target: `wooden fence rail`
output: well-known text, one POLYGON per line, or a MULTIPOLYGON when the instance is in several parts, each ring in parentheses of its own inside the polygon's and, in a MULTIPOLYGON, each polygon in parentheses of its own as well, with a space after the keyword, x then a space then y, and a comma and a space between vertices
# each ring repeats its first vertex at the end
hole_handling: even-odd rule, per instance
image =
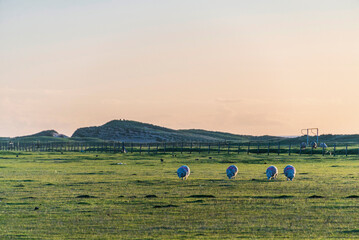
POLYGON ((153 143, 132 143, 103 141, 105 142, 0 142, 0 151, 29 152, 95 152, 120 153, 159 154, 174 153, 205 154, 237 154, 241 153, 252 154, 262 154, 271 155, 269 154, 281 155, 285 154, 289 156, 296 154, 302 155, 303 154, 310 155, 319 154, 323 156, 328 155, 346 155, 359 155, 359 144, 342 144, 338 143, 328 144, 328 147, 311 148, 313 147, 302 149, 299 144, 288 144, 269 142, 271 143, 256 143, 254 142, 240 143, 218 142, 220 143, 192 142, 153 143))

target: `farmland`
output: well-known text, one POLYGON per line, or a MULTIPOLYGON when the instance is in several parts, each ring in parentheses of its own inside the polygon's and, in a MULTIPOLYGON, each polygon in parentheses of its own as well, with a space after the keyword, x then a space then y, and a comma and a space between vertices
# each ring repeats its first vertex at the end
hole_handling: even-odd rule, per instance
POLYGON ((359 182, 359 157, 355 156, 289 155, 225 154, 190 153, 178 154, 126 154, 66 152, 62 154, 58 152, 11 152, 1 151, 0 156, 0 210, 0 239, 189 239, 284 238, 359 238, 359 182), (184 163, 191 168, 191 174, 186 182, 179 180, 176 175, 176 169, 184 163), (287 164, 294 165, 298 171, 294 182, 286 181, 282 171, 287 164), (277 166, 280 173, 277 180, 268 182, 265 175, 265 169, 271 165, 277 166), (226 168, 234 163, 240 171, 236 179, 228 180, 225 173, 226 168))

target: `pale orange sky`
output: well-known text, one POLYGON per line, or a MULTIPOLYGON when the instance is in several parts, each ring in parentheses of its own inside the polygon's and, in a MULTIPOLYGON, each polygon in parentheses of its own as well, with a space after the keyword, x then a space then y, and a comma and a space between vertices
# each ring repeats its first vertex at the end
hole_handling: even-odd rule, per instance
POLYGON ((253 135, 300 135, 301 128, 318 127, 321 133, 359 133, 359 114, 356 110, 359 105, 357 94, 359 87, 359 0, 281 1, 277 0, 231 1, 214 1, 210 0, 152 1, 129 0, 117 1, 50 1, 0 0, 0 136, 20 136, 52 128, 69 136, 79 127, 101 125, 113 119, 126 119, 140 121, 177 129, 197 128, 253 135))

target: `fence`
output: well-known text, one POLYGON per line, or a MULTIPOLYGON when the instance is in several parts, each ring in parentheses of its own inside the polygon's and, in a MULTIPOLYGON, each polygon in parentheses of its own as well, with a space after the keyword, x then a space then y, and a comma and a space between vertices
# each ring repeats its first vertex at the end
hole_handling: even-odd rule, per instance
POLYGON ((283 154, 292 155, 292 154, 307 155, 319 154, 323 155, 359 155, 359 144, 337 143, 327 144, 328 147, 311 148, 301 149, 298 143, 271 143, 255 142, 239 143, 221 142, 217 143, 199 142, 183 142, 161 143, 135 143, 115 142, 105 141, 103 142, 31 142, 4 142, 0 143, 0 151, 37 152, 97 152, 120 153, 158 154, 165 153, 191 153, 206 153, 210 154, 217 153, 237 154, 241 153, 252 154, 275 154, 279 155, 283 154))

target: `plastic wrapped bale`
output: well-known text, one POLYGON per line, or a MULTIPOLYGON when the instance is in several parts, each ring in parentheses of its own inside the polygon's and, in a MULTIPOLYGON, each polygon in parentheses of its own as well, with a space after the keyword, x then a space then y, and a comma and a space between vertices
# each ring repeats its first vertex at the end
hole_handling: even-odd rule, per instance
POLYGON ((267 168, 266 173, 268 180, 275 179, 276 179, 277 175, 278 175, 278 171, 277 167, 273 166, 271 166, 267 168))
POLYGON ((311 142, 310 145, 312 148, 316 149, 317 147, 317 143, 315 142, 311 142))
POLYGON ((179 169, 178 167, 177 173, 178 177, 182 179, 183 181, 183 179, 187 179, 190 174, 190 168, 188 166, 185 165, 181 166, 179 169))
POLYGON ((238 168, 234 165, 232 165, 228 167, 226 171, 226 173, 229 179, 235 178, 238 172, 238 168))
POLYGON ((287 165, 284 169, 284 173, 287 178, 287 180, 291 180, 292 181, 295 176, 296 172, 296 169, 291 165, 287 165))
POLYGON ((301 150, 302 149, 305 149, 307 145, 305 142, 302 142, 300 145, 301 150))

